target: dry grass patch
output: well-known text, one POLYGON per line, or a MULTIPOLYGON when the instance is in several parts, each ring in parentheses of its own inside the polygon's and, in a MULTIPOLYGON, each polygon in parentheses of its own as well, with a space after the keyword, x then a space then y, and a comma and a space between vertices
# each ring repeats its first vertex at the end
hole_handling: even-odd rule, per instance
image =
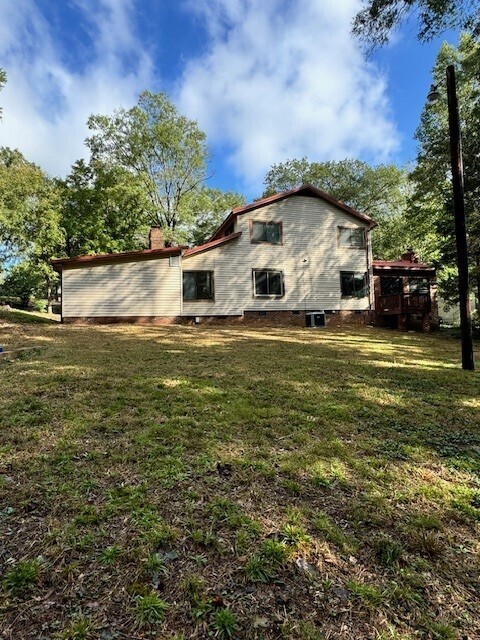
POLYGON ((25 324, 3 314, 0 344, 12 346, 44 345, 44 349, 1 364, 0 527, 3 536, 0 623, 4 638, 178 638, 230 638, 304 640, 327 638, 474 638, 480 635, 479 611, 480 434, 479 375, 458 369, 459 343, 445 335, 404 334, 368 329, 317 331, 231 327, 72 327, 46 323, 25 324))

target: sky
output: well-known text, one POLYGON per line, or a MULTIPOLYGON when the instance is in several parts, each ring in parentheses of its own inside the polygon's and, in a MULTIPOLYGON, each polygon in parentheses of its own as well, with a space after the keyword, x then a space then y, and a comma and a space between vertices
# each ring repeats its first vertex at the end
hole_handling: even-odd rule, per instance
POLYGON ((372 164, 390 162, 403 166, 415 159, 414 135, 430 84, 430 72, 443 39, 456 44, 456 34, 447 34, 424 46, 416 41, 413 23, 396 33, 391 43, 367 58, 350 33, 351 20, 361 4, 360 0, 0 0, 0 67, 7 71, 8 81, 0 95, 3 119, 0 125, 0 146, 15 147, 53 176, 65 177, 76 159, 89 157, 84 141, 89 133, 85 122, 90 114, 111 114, 116 109, 133 107, 141 91, 166 92, 180 112, 197 121, 206 134, 210 153, 208 186, 240 192, 249 200, 262 194, 264 176, 273 164, 305 156, 312 162, 358 158, 372 164))

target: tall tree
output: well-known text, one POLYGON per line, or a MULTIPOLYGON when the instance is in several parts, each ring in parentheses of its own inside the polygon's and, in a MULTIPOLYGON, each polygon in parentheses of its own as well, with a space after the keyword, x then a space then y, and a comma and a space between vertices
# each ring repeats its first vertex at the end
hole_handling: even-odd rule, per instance
POLYGON ((416 136, 419 143, 417 165, 412 174, 414 189, 410 202, 408 218, 419 239, 427 235, 430 239, 430 259, 436 259, 441 268, 440 283, 442 294, 453 303, 457 296, 456 271, 456 254, 452 187, 450 175, 450 155, 447 100, 445 89, 445 69, 450 64, 456 65, 458 98, 462 138, 465 184, 465 207, 469 240, 470 270, 472 281, 476 282, 477 296, 480 300, 480 87, 479 79, 480 61, 480 43, 470 34, 463 34, 460 38, 458 49, 446 43, 441 46, 433 71, 433 82, 438 85, 441 96, 438 102, 424 106, 416 136))
POLYGON ((358 12, 353 21, 352 32, 362 40, 371 48, 382 45, 388 42, 393 32, 409 19, 413 17, 418 23, 418 40, 427 41, 449 28, 459 28, 470 31, 478 35, 480 27, 480 16, 478 0, 364 0, 362 9, 358 12))
POLYGON ((134 250, 142 246, 142 238, 146 238, 148 227, 148 220, 152 215, 152 205, 146 193, 143 182, 135 175, 121 166, 109 165, 97 160, 89 163, 80 160, 74 164, 68 177, 61 183, 62 207, 61 224, 65 232, 65 251, 68 256, 95 253, 104 253, 134 250))
MULTIPOLYGON (((7 80, 7 76, 5 71, 1 68, 0 69, 0 91, 2 90, 7 80)), ((0 121, 2 118, 2 109, 0 106, 0 121)))
POLYGON ((199 188, 206 176, 207 151, 204 133, 199 129, 197 123, 180 114, 165 94, 145 91, 140 96, 138 105, 128 110, 118 109, 113 116, 91 115, 87 124, 94 134, 86 140, 94 159, 120 166, 132 172, 142 180, 153 206, 149 222, 164 228, 167 243, 175 241, 179 224, 188 224, 189 212, 183 203, 189 194, 199 188))
POLYGON ((27 161, 19 151, 3 147, 0 151, 0 245, 1 249, 0 262, 13 258, 26 260, 43 274, 47 298, 49 297, 56 276, 49 263, 51 257, 62 251, 63 241, 63 232, 60 226, 60 202, 59 193, 55 183, 36 165, 27 161))
POLYGON ((225 192, 221 190, 207 187, 203 187, 199 190, 191 193, 190 197, 186 200, 185 205, 189 211, 189 217, 193 217, 191 223, 185 229, 185 241, 191 245, 197 245, 202 244, 207 241, 233 207, 239 206, 245 203, 244 197, 237 193, 229 191, 225 192))
POLYGON ((273 166, 267 174, 264 183, 266 188, 264 196, 291 189, 306 183, 313 185, 351 206, 372 216, 379 224, 373 236, 373 248, 375 256, 387 259, 396 258, 410 243, 410 235, 405 220, 405 209, 410 186, 407 172, 394 165, 380 165, 373 168, 364 162, 353 159, 347 159, 340 161, 318 162, 310 162, 305 158, 286 161, 273 166))

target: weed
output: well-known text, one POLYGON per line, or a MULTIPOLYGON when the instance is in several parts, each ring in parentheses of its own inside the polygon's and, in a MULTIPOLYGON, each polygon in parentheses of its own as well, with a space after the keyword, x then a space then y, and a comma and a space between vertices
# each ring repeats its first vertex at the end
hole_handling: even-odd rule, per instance
POLYGON ((286 543, 295 547, 302 545, 307 544, 311 542, 311 538, 306 532, 304 528, 300 526, 291 524, 286 524, 282 530, 282 535, 283 539, 286 543))
POLYGON ((199 600, 203 594, 205 590, 205 582, 202 577, 195 574, 188 574, 184 579, 182 585, 183 589, 187 595, 190 600, 195 601, 199 600))
POLYGON ((358 582, 354 580, 350 580, 347 584, 347 587, 355 598, 361 601, 362 604, 368 608, 378 607, 385 600, 385 594, 373 585, 358 582))
POLYGON ((199 529, 195 529, 190 532, 191 539, 195 543, 207 547, 216 547, 218 544, 218 538, 215 533, 210 530, 206 531, 199 529))
POLYGON ((403 549, 401 544, 384 535, 382 535, 373 541, 372 545, 374 550, 375 556, 380 563, 388 567, 396 565, 403 555, 403 549))
POLYGON ((145 595, 137 596, 135 604, 135 618, 139 624, 151 623, 151 624, 163 622, 165 613, 168 608, 168 604, 153 592, 145 595))
POLYGON ((100 559, 103 564, 108 565, 114 564, 118 560, 122 553, 122 548, 118 545, 113 545, 105 548, 102 553, 100 559))
POLYGON ((261 546, 261 555, 268 560, 274 564, 280 565, 286 560, 288 555, 288 551, 286 546, 284 542, 279 541, 272 538, 264 540, 261 546))
POLYGON ((248 578, 253 582, 262 582, 267 583, 274 579, 276 575, 274 564, 267 558, 259 554, 255 554, 250 557, 245 566, 245 572, 248 578))
POLYGON ((28 560, 19 562, 6 572, 3 581, 4 587, 14 595, 19 595, 27 592, 33 589, 39 578, 40 574, 40 564, 38 560, 28 560))
POLYGON ((79 613, 70 623, 64 631, 58 636, 59 640, 89 640, 95 638, 95 626, 91 619, 79 613))
POLYGON ((348 553, 354 552, 357 546, 355 541, 344 533, 340 527, 335 524, 328 514, 320 512, 314 520, 314 528, 320 533, 329 541, 348 553))
POLYGON ((212 617, 211 626, 216 636, 222 639, 228 638, 232 638, 239 628, 237 620, 234 614, 227 608, 222 608, 215 611, 212 617))

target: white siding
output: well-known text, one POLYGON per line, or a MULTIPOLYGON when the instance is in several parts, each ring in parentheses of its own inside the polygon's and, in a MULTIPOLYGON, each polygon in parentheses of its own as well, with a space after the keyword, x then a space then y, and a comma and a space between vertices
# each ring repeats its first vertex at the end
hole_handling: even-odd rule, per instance
POLYGON ((181 261, 171 261, 177 265, 171 267, 169 257, 153 259, 83 266, 74 268, 68 268, 63 271, 62 296, 63 297, 63 317, 140 316, 181 316, 181 261))
POLYGON ((183 270, 214 270, 215 301, 183 302, 183 315, 240 315, 246 310, 307 310, 319 309, 342 310, 364 310, 369 308, 369 298, 341 298, 340 271, 368 272, 371 265, 371 258, 367 260, 369 251, 365 249, 343 248, 338 246, 338 226, 368 228, 367 224, 326 202, 317 198, 301 196, 292 196, 286 199, 237 216, 235 231, 242 231, 241 237, 217 248, 183 259, 183 270), (253 297, 252 270, 263 268, 280 270, 284 272, 285 296, 277 299, 257 298, 253 297), (249 220, 283 222, 283 245, 255 244, 250 243, 249 220))

